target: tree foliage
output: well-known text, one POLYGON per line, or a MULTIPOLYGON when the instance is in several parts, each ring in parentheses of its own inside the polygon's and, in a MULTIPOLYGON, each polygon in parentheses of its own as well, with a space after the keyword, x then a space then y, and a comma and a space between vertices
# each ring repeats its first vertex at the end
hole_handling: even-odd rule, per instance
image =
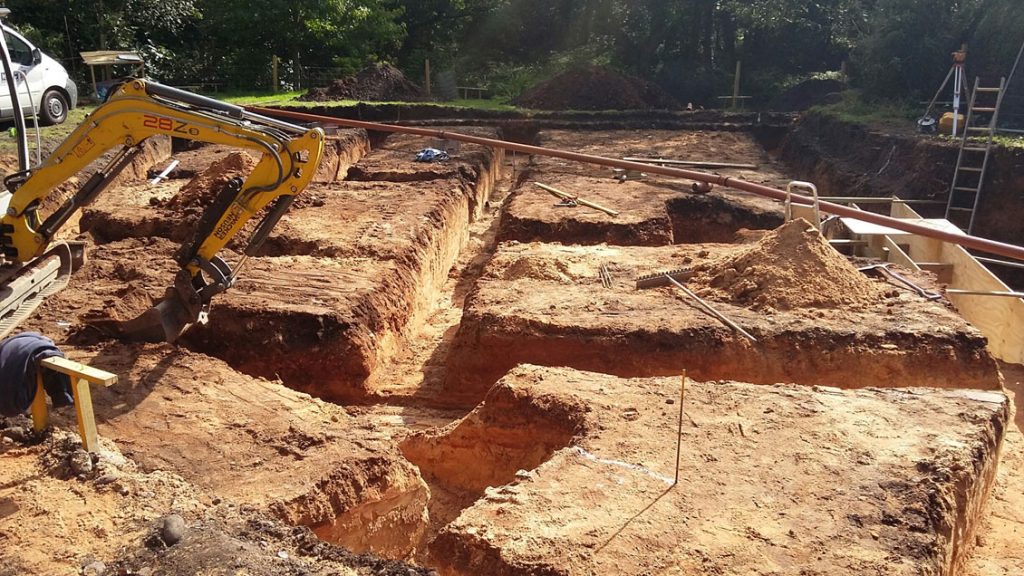
POLYGON ((510 93, 539 78, 582 63, 610 65, 658 82, 683 101, 705 102, 730 90, 736 62, 743 61, 743 92, 765 97, 800 79, 849 64, 853 81, 877 97, 918 98, 933 91, 949 68, 949 54, 963 42, 972 42, 971 67, 984 74, 1005 73, 1024 37, 1024 11, 1017 0, 7 0, 18 23, 49 51, 71 61, 79 51, 110 47, 139 49, 146 53, 152 73, 167 81, 190 83, 219 80, 254 88, 268 86, 270 58, 279 57, 285 77, 307 67, 349 72, 373 61, 389 61, 418 78, 428 57, 436 70, 452 69, 469 81, 506 87, 510 93))

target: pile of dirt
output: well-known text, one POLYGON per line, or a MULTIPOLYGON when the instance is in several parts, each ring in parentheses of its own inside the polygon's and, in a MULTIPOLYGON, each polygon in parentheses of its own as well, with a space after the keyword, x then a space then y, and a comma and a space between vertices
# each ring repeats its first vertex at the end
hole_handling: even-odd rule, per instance
POLYGON ((157 303, 157 299, 144 288, 135 283, 131 283, 116 291, 113 298, 103 302, 100 308, 86 312, 85 319, 94 318, 122 322, 131 320, 143 314, 157 303))
POLYGON ((503 280, 512 281, 525 279, 560 282, 566 284, 573 284, 582 279, 593 276, 593 270, 582 263, 563 260, 552 260, 523 257, 517 259, 506 268, 499 277, 503 280))
POLYGON ((381 101, 399 100, 404 101, 416 101, 424 98, 425 94, 422 88, 412 82, 398 69, 388 64, 376 64, 366 67, 356 75, 345 78, 334 80, 328 87, 312 88, 298 99, 304 101, 323 102, 341 100, 381 101))
POLYGON ((730 256, 696 267, 692 285, 705 287, 699 293, 714 300, 746 305, 755 309, 838 308, 869 306, 885 298, 888 290, 859 271, 844 257, 831 248, 826 239, 804 219, 797 219, 789 222, 764 236, 760 241, 730 256))
POLYGON ((809 79, 788 89, 776 97, 769 106, 771 110, 782 111, 803 111, 816 105, 831 102, 836 95, 847 89, 841 81, 826 79, 809 79))
POLYGON ((529 89, 514 102, 518 105, 529 108, 548 110, 621 110, 674 109, 680 107, 679 103, 657 85, 636 77, 625 75, 607 68, 595 66, 586 66, 571 69, 529 89))
POLYGON ((217 195, 228 181, 235 177, 246 178, 253 170, 257 164, 256 160, 246 152, 234 152, 212 164, 204 171, 193 178, 173 197, 161 203, 161 206, 168 208, 197 207, 205 208, 212 205, 217 195))

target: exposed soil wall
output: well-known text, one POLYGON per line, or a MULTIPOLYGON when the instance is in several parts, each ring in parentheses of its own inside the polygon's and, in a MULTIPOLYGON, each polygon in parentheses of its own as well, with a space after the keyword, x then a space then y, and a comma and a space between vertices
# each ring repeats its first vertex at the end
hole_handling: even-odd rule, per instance
MULTIPOLYGON (((955 314, 948 304, 925 301, 915 294, 875 281, 881 294, 860 305, 843 304, 785 309, 782 298, 769 298, 763 307, 749 307, 731 298, 718 299, 715 279, 707 289, 698 276, 690 284, 719 310, 759 340, 751 343, 702 310, 672 287, 637 290, 634 279, 645 274, 687 267, 700 271, 705 264, 748 252, 750 245, 680 245, 660 247, 579 247, 542 244, 502 244, 468 299, 463 319, 449 355, 445 398, 473 406, 493 383, 517 364, 563 366, 626 377, 675 375, 683 367, 699 379, 732 379, 765 384, 782 382, 850 388, 908 386, 997 389, 1000 385, 998 371, 983 336, 955 314), (597 274, 603 264, 613 277, 608 288, 604 287, 597 274)), ((799 263, 781 272, 797 275, 791 283, 779 282, 778 289, 813 298, 821 288, 802 283, 799 263)), ((751 284, 731 272, 721 278, 740 287, 751 284)), ((927 286, 930 281, 923 277, 914 280, 927 286)), ((828 287, 828 277, 815 279, 828 287)))
MULTIPOLYGON (((483 574, 501 576, 591 574, 763 574, 767 568, 774 574, 865 574, 954 576, 973 547, 980 520, 977 511, 992 489, 990 471, 997 463, 1009 407, 1002 393, 930 390, 878 390, 842 391, 796 386, 755 386, 726 381, 686 381, 682 449, 678 465, 674 448, 680 378, 624 380, 570 370, 523 365, 511 370, 498 385, 505 397, 536 398, 537 419, 562 419, 581 430, 537 468, 520 471, 512 483, 491 489, 438 534, 430 547, 442 574, 456 576, 483 574), (809 456, 820 451, 829 454, 824 460, 809 456), (679 465, 678 485, 672 478, 679 465)), ((529 423, 516 422, 508 404, 487 400, 469 418, 497 421, 529 431, 529 423)), ((459 427, 440 434, 439 443, 457 443, 459 427)))
POLYGON ((776 209, 767 209, 761 206, 739 202, 718 194, 680 196, 669 201, 667 206, 672 222, 674 243, 730 243, 736 240, 737 233, 742 230, 771 230, 783 224, 784 216, 776 209))
MULTIPOLYGON (((142 181, 142 165, 89 209, 90 232, 98 242, 68 288, 48 299, 22 327, 52 335, 69 357, 118 374, 118 383, 92 391, 103 451, 90 458, 63 432, 37 437, 26 420, 0 420, 0 532, 12 545, 0 548, 0 573, 94 573, 83 566, 101 557, 114 573, 220 573, 226 568, 259 576, 283 574, 451 575, 692 574, 870 574, 958 576, 977 539, 1009 414, 998 371, 982 337, 950 307, 861 272, 803 220, 780 224, 779 204, 717 189, 697 196, 686 180, 651 178, 618 184, 608 172, 532 157, 525 173, 621 209, 620 217, 551 206, 556 200, 526 185, 498 184, 502 153, 416 137, 380 137, 349 131, 335 137, 316 179, 283 219, 262 254, 248 260, 235 286, 215 299, 206 326, 195 326, 174 345, 131 344, 112 338, 109 321, 133 318, 160 298, 176 270, 173 239, 187 238, 218 172, 245 173, 251 165, 209 167, 229 153, 219 147, 178 150, 179 170, 157 187, 142 181), (637 276, 681 268, 689 287, 758 339, 753 343, 705 312, 673 285, 636 289, 637 276), (501 214, 513 215, 539 243, 502 242, 501 214), (170 511, 181 515, 187 534, 175 545, 155 522, 170 511), (448 148, 453 160, 438 164, 414 164, 411 157, 424 146, 448 148)), ((541 133, 540 142, 603 153, 759 163, 747 172, 774 184, 789 178, 746 133, 634 130, 611 133, 541 133)), ((54 411, 60 428, 74 428, 74 411, 54 411)), ((938 290, 931 276, 912 274, 913 281, 938 290)), ((538 134, 526 129, 506 134, 536 142, 538 134)))
POLYGON ((481 405, 463 419, 445 428, 427 431, 410 436, 401 445, 402 453, 424 473, 455 489, 482 495, 487 488, 501 486, 512 482, 519 470, 532 470, 551 457, 555 451, 569 445, 572 439, 587 429, 584 417, 586 406, 571 397, 551 394, 530 394, 519 388, 499 383, 492 387, 481 405))
MULTIPOLYGON (((242 280, 212 308, 210 325, 193 327, 182 341, 193 349, 216 356, 247 374, 281 379, 294 388, 335 401, 364 400, 376 369, 402 347, 407 334, 416 333, 468 239, 470 223, 483 211, 503 165, 504 153, 475 146, 462 147, 448 163, 424 164, 412 162, 416 151, 433 143, 429 139, 397 136, 379 142, 378 148, 364 157, 369 141, 365 132, 337 136, 320 174, 334 173, 351 179, 311 186, 279 223, 257 259, 252 260, 242 280)), ((182 198, 186 186, 166 200, 123 189, 86 212, 82 225, 101 243, 141 237, 157 237, 183 243, 191 238, 200 210, 191 197, 182 198), (185 208, 163 206, 177 200, 188 204, 185 208)), ((171 279, 173 270, 152 271, 171 279)), ((206 173, 195 176, 205 184, 206 173)), ((238 239, 229 246, 238 250, 238 239)))
MULTIPOLYGON (((821 113, 812 112, 802 116, 788 136, 782 141, 779 151, 781 159, 796 172, 797 177, 816 183, 822 196, 859 196, 880 197, 897 195, 905 199, 945 199, 956 163, 957 149, 955 144, 935 139, 878 132, 861 125, 851 124, 821 113)), ((944 213, 944 208, 930 210, 944 213)))

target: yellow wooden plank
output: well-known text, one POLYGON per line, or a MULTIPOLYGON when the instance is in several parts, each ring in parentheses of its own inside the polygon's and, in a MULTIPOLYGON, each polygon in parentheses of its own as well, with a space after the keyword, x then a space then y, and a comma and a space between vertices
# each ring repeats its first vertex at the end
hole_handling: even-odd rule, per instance
POLYGON ((934 273, 937 277, 939 282, 947 284, 953 281, 953 271, 954 267, 951 263, 919 262, 917 264, 922 270, 934 273))
MULTIPOLYGON (((1024 363, 1024 301, 1019 299, 961 295, 950 294, 949 299, 965 319, 981 331, 987 337, 991 353, 1001 360, 1012 363, 1024 363)), ((947 285, 951 288, 997 292, 1010 290, 1006 285, 960 246, 914 235, 899 237, 900 242, 909 245, 908 255, 915 261, 933 264, 941 263, 952 266, 951 277, 947 285)), ((893 204, 891 215, 900 218, 919 218, 918 214, 907 205, 893 204)))
POLYGON ((77 378, 85 379, 91 383, 98 385, 109 386, 117 382, 117 376, 111 373, 100 370, 65 358, 57 357, 53 357, 42 360, 41 364, 48 369, 65 374, 71 377, 73 381, 77 378))
MULTIPOLYGON (((890 237, 885 237, 885 241, 884 245, 888 250, 888 261, 911 270, 916 271, 920 270, 917 264, 907 253, 902 245, 898 244, 890 237)), ((904 241, 904 237, 900 237, 900 241, 904 241)))
POLYGON ((91 400, 90 383, 83 378, 73 378, 72 386, 77 416, 78 425, 83 447, 88 452, 95 452, 98 447, 97 433, 93 409, 91 400))
POLYGON ((35 432, 42 432, 48 426, 48 410, 46 402, 46 394, 43 385, 42 371, 38 371, 37 376, 37 385, 36 394, 31 407, 31 412, 33 423, 33 428, 35 432))
MULTIPOLYGON (((989 346, 994 355, 1005 361, 1015 363, 1024 363, 1024 302, 1020 299, 950 294, 949 299, 963 316, 986 335, 989 340, 989 346)), ((1009 288, 961 247, 947 244, 944 248, 942 260, 953 264, 953 277, 949 287, 953 288, 996 292, 1009 291, 1009 288)))

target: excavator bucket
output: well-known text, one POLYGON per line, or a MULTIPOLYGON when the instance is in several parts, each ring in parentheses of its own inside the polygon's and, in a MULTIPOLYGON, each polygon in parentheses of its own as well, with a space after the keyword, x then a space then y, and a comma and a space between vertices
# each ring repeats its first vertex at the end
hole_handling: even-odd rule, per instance
POLYGON ((165 342, 174 343, 193 323, 205 321, 204 305, 198 292, 192 287, 191 276, 183 269, 176 277, 174 286, 167 289, 163 300, 136 318, 125 321, 107 319, 100 321, 92 320, 90 324, 102 330, 112 332, 122 339, 155 343, 165 342))
POLYGON ((187 310, 177 298, 166 298, 136 318, 127 321, 119 322, 117 330, 124 339, 136 341, 157 343, 162 342, 175 342, 192 322, 188 318, 187 310))

